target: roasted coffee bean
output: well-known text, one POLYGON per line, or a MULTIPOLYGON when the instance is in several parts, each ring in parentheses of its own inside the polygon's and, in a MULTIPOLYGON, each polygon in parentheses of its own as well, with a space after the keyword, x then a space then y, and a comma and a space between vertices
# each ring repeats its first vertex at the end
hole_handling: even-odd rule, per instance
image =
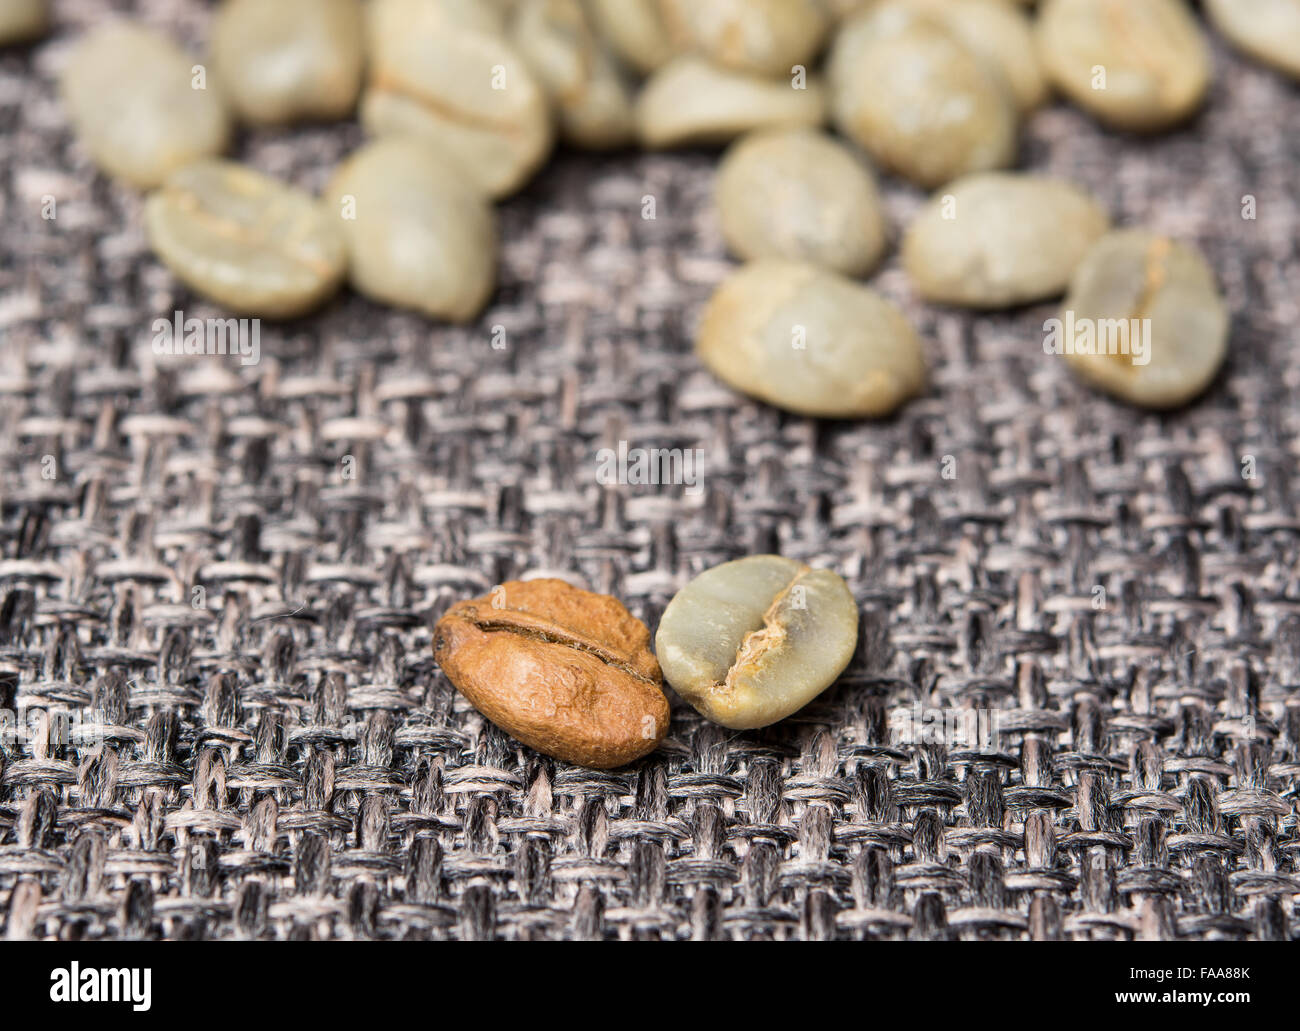
POLYGON ((697 352, 704 364, 733 388, 784 409, 807 415, 842 418, 886 415, 924 388, 926 377, 924 357, 917 336, 898 308, 873 291, 837 274, 807 264, 766 259, 749 264, 730 276, 715 292, 704 313, 697 336, 697 352))
POLYGON ((1071 100, 1109 126, 1134 131, 1153 131, 1167 128, 1187 118, 1200 107, 1209 87, 1211 72, 1209 49, 1199 26, 1182 0, 1045 0, 1037 22, 1039 54, 1049 77, 1071 100))
POLYGON ((229 119, 215 77, 163 36, 134 23, 118 19, 92 31, 70 52, 62 79, 62 91, 76 134, 96 164, 109 174, 142 188, 158 186, 172 171, 198 159, 219 154, 229 141, 229 119))
POLYGON ((49 0, 1 0, 0 5, 0 47, 29 42, 40 37, 47 31, 49 23, 49 0))
POLYGON ((636 117, 640 142, 652 149, 727 142, 748 131, 765 127, 819 126, 826 118, 826 99, 821 83, 813 76, 801 81, 768 79, 718 68, 697 57, 679 57, 658 70, 646 83, 636 103, 636 117))
POLYGON ((631 91, 610 54, 588 26, 579 0, 522 0, 511 25, 511 39, 549 95, 557 111, 562 138, 571 145, 592 149, 604 149, 627 145, 636 137, 631 91))
POLYGON ((732 252, 744 259, 785 258, 813 263, 851 276, 865 275, 877 264, 885 249, 886 235, 881 203, 872 174, 850 149, 816 129, 767 130, 746 137, 734 144, 719 167, 715 193, 723 234, 732 252))
POLYGON ((669 710, 658 663, 649 648, 649 630, 615 598, 578 589, 556 578, 502 584, 486 596, 454 605, 435 626, 434 656, 451 682, 483 715, 524 744, 556 758, 599 769, 623 766, 653 751, 668 730, 669 710))
POLYGON ((983 173, 958 180, 936 195, 908 229, 902 245, 903 265, 924 298, 938 302, 982 308, 1001 308, 1061 295, 1084 255, 1109 227, 1108 215, 1096 202, 1068 182, 1034 175, 1007 173, 983 173))
POLYGON ((554 134, 548 98, 519 53, 495 29, 502 23, 499 9, 477 10, 445 0, 372 0, 366 11, 371 70, 361 106, 362 125, 373 135, 416 135, 428 140, 454 160, 493 198, 513 193, 529 180, 550 153, 554 134))
POLYGON ((1091 249, 1074 274, 1058 326, 1048 326, 1047 351, 1066 354, 1073 369, 1086 381, 1132 404, 1153 408, 1172 408, 1192 400, 1209 386, 1226 357, 1230 318, 1210 267, 1196 249, 1161 236, 1134 229, 1108 233, 1091 249))
POLYGON ((315 198, 243 165, 207 158, 173 172, 162 187, 149 196, 145 208, 145 227, 152 248, 169 269, 192 289, 238 314, 270 318, 295 317, 319 306, 337 291, 346 273, 345 247, 337 222, 315 198))
POLYGON ((878 19, 892 17, 888 11, 867 10, 844 25, 834 43, 828 65, 832 118, 839 129, 867 150, 881 165, 925 187, 935 187, 963 174, 1005 167, 1015 157, 1018 115, 1013 98, 996 73, 949 30, 930 20, 911 17, 905 6, 893 6, 905 23, 884 32, 878 19))
POLYGON ((213 18, 211 47, 212 63, 232 108, 245 122, 262 125, 346 117, 355 107, 360 87, 364 59, 362 10, 358 0, 224 0, 213 18))
POLYGON ((1205 0, 1203 6, 1214 27, 1236 47, 1248 55, 1271 66, 1296 79, 1300 79, 1300 0, 1205 0))
POLYGON ((855 653, 858 629, 858 607, 844 580, 835 573, 771 554, 724 563, 699 575, 676 594, 664 611, 656 636, 656 650, 665 677, 675 690, 705 717, 731 729, 751 729, 770 725, 798 711, 834 682, 855 653))
POLYGON ((389 138, 373 142, 352 155, 336 173, 325 193, 333 215, 338 217, 347 246, 351 281, 356 290, 376 300, 458 322, 472 319, 487 302, 495 282, 496 229, 492 208, 477 186, 469 181, 458 164, 448 159, 421 138, 389 138))

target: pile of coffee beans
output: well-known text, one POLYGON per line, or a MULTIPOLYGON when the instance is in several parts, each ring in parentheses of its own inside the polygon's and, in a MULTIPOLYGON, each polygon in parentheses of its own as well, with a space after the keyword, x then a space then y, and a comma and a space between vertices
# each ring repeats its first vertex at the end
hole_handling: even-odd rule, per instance
MULTIPOLYGON (((1205 103, 1213 75, 1206 36, 1184 0, 791 0, 222 0, 215 10, 205 59, 129 19, 95 28, 69 52, 61 85, 68 117, 84 150, 107 175, 146 192, 145 231, 158 258, 189 288, 240 315, 292 319, 326 304, 345 281, 365 297, 451 322, 475 319, 494 291, 498 233, 492 203, 525 187, 560 143, 590 150, 726 145, 714 193, 725 244, 745 264, 724 280, 701 314, 695 344, 701 361, 732 388, 792 412, 827 418, 885 417, 927 387, 922 343, 898 307, 859 281, 882 263, 890 240, 874 168, 936 193, 902 236, 901 263, 921 298, 938 304, 993 310, 1065 297, 1061 322, 1134 327, 1123 353, 1063 346, 1059 353, 1082 380, 1130 404, 1162 409, 1190 402, 1211 384, 1227 354, 1230 317, 1209 265, 1190 245, 1136 228, 1112 229, 1109 213, 1073 183, 1015 171, 1020 126, 1057 91, 1108 128, 1151 133, 1183 123, 1205 103), (279 126, 353 116, 372 138, 336 170, 321 200, 223 157, 238 125, 279 126)), ((733 729, 759 727, 794 713, 837 678, 856 648, 857 604, 839 576, 775 556, 756 556, 706 571, 685 587, 665 610, 652 655, 647 629, 615 600, 552 581, 519 582, 454 607, 438 625, 434 652, 450 679, 484 714, 533 748, 589 766, 618 766, 652 751, 668 728, 661 673, 703 715, 733 729)), ((1239 50, 1300 80, 1300 0, 1203 0, 1207 19, 1239 50)), ((0 2, 0 45, 25 44, 48 29, 47 0, 0 2)))
MULTIPOLYGON (((696 352, 719 377, 742 392, 797 413, 840 418, 885 416, 925 388, 923 347, 895 307, 853 279, 869 275, 884 259, 890 237, 870 163, 937 193, 903 236, 902 264, 923 300, 986 310, 1040 302, 1061 294, 1110 223, 1106 212, 1072 183, 1001 171, 1016 161, 1018 128, 1056 89, 1110 127, 1151 132, 1181 123, 1203 103, 1212 76, 1206 39, 1184 0, 1043 0, 1035 18, 1009 0, 279 0, 224 0, 215 8, 206 63, 142 25, 123 20, 92 30, 69 55, 62 83, 68 114, 84 149, 107 174, 157 194, 146 206, 148 236, 158 256, 189 288, 239 314, 288 319, 326 304, 343 281, 369 298, 452 322, 473 320, 494 289, 497 240, 491 204, 525 186, 557 144, 597 150, 733 144, 721 162, 714 192, 724 240, 745 266, 721 285, 700 319, 696 352), (323 204, 220 158, 238 123, 261 127, 348 117, 355 110, 372 140, 335 172, 323 204)), ((1208 15, 1235 46, 1285 71, 1300 75, 1300 0, 1207 3, 1208 15)), ((1209 325, 1184 389, 1134 387, 1189 359, 1184 347, 1151 358, 1140 375, 1097 374, 1094 361, 1070 360, 1083 379, 1137 405, 1167 406, 1210 384, 1227 346, 1209 325)), ((0 42, 26 41, 47 27, 43 0, 14 0, 0 8, 0 42)), ((1216 311, 1223 306, 1211 276, 1206 286, 1216 311)))

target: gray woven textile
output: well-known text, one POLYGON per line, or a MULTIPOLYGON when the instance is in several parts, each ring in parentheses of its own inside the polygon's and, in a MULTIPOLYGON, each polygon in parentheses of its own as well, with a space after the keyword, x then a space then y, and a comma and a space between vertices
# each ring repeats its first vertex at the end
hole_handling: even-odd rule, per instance
MULTIPOLYGON (((1300 94, 1280 79, 1218 48, 1212 105, 1194 127, 1152 140, 1113 137, 1061 105, 1038 114, 1025 131, 1022 164, 1085 182, 1122 220, 1197 241, 1213 263, 1235 312, 1232 359, 1210 394, 1167 417, 1131 411, 1084 389, 1040 345, 1052 306, 974 318, 917 304, 895 260, 872 281, 917 320, 935 372, 930 392, 889 422, 829 423, 789 417, 728 392, 695 363, 689 333, 703 301, 728 268, 709 202, 713 155, 560 155, 527 192, 503 205, 501 289, 477 325, 451 330, 346 295, 316 318, 262 329, 260 363, 153 356, 153 319, 218 314, 181 289, 146 251, 136 196, 97 175, 70 139, 52 81, 71 36, 118 3, 68 0, 50 41, 0 58, 0 705, 9 714, 0 759, 0 929, 16 938, 873 938, 1278 939, 1296 934, 1300 696, 1299 262, 1300 94), (727 733, 679 702, 665 746, 636 767, 603 774, 559 763, 520 747, 469 709, 431 661, 431 625, 451 603, 505 580, 552 571, 619 597, 652 627, 677 586, 716 562, 771 550, 841 571, 862 605, 861 650, 840 683, 802 713, 762 733, 727 733), (703 449, 703 488, 598 484, 596 451, 619 445, 703 449), (908 738, 901 717, 953 718, 962 710, 998 732, 983 750, 951 733, 908 738)), ((239 155, 312 189, 361 137, 352 124, 247 135, 239 155)), ((133 7, 197 45, 205 34, 204 4, 158 1, 133 7)), ((918 210, 921 193, 892 181, 885 186, 895 226, 918 210)))

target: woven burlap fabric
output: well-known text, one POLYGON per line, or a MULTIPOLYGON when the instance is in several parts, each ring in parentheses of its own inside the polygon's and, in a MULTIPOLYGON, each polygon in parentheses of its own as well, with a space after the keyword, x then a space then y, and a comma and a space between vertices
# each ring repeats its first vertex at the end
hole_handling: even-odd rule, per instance
MULTIPOLYGON (((689 338, 702 303, 728 268, 709 201, 714 155, 562 155, 502 213, 501 288, 481 321, 452 330, 348 296, 300 324, 263 327, 261 363, 154 356, 149 343, 155 317, 218 315, 179 287, 146 251, 137 196, 100 178, 70 138, 52 80, 74 34, 120 4, 69 0, 48 43, 0 56, 0 709, 67 714, 5 736, 0 764, 0 927, 15 938, 1288 938, 1295 923, 1300 704, 1300 567, 1296 181, 1300 96, 1281 80, 1219 49, 1211 108, 1193 127, 1151 140, 1111 136, 1062 106, 1038 114, 1024 133, 1023 164, 1082 181, 1121 219, 1196 241, 1212 261, 1235 313, 1230 364, 1206 398, 1169 417, 1137 413, 1086 391, 1041 346, 1051 307, 977 318, 917 304, 894 260, 872 282, 905 306, 925 336, 933 387, 890 422, 832 423, 792 418, 729 393, 696 364, 689 338), (590 772, 524 750, 474 713, 431 661, 431 625, 453 601, 546 570, 616 595, 653 627, 673 591, 705 566, 773 550, 842 572, 862 606, 860 652, 839 683, 805 711, 762 733, 725 732, 678 701, 664 747, 629 770, 590 772), (702 487, 598 484, 596 452, 619 444, 703 449, 702 487), (898 716, 963 711, 997 725, 991 748, 900 734, 898 716)), ((360 137, 354 124, 247 135, 237 152, 260 167, 314 189, 360 137)), ((205 35, 204 5, 151 2, 136 9, 195 44, 205 35)), ((884 187, 896 226, 917 211, 922 194, 892 181, 884 187)))

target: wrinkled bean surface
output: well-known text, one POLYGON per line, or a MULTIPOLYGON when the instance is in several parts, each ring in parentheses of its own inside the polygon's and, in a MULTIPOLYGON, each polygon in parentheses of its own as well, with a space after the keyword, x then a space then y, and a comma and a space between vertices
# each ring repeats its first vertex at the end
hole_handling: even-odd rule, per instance
POLYGON ((436 625, 433 654, 451 683, 487 718, 524 744, 553 757, 593 768, 614 768, 651 753, 666 734, 670 715, 659 666, 650 650, 648 629, 612 597, 581 590, 557 579, 506 582, 486 596, 454 605, 436 625))

